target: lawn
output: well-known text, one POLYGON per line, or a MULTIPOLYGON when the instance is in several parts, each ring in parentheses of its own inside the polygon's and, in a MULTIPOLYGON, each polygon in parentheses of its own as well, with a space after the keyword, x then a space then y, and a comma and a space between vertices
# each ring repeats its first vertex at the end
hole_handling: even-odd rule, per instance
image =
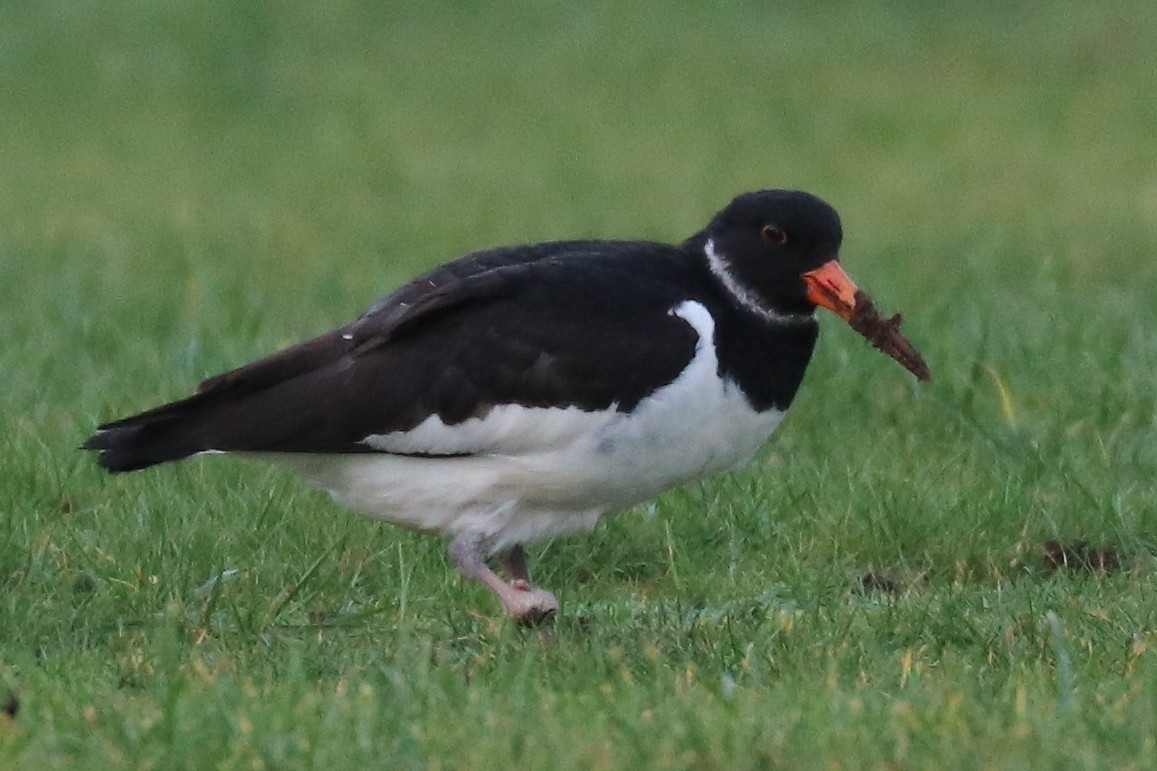
POLYGON ((294 3, 283 0, 13 0, 0 23, 0 697, 0 766, 7 768, 825 768, 1151 768, 1157 765, 1157 105, 1157 8, 1148 0, 1101 3, 669 3, 294 3), (186 394, 199 379, 341 323, 417 271, 469 250, 505 243, 590 236, 682 240, 739 191, 768 187, 803 187, 832 201, 845 219, 844 266, 886 311, 900 310, 936 381, 922 386, 829 315, 803 389, 778 433, 748 468, 679 489, 602 524, 592 535, 531 548, 534 575, 562 599, 562 616, 547 631, 514 628, 485 590, 457 579, 438 540, 356 517, 282 472, 215 456, 111 478, 76 448, 98 422, 186 394))

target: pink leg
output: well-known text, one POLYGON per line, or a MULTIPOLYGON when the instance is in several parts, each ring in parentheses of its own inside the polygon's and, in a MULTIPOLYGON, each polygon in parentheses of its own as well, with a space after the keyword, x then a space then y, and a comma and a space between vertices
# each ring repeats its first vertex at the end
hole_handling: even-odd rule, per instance
POLYGON ((512 579, 510 583, 504 581, 486 565, 482 552, 480 538, 464 535, 455 538, 450 544, 449 553, 463 577, 481 582, 495 594, 503 605, 508 615, 518 624, 533 625, 553 617, 559 608, 557 598, 548 591, 531 587, 526 569, 524 553, 520 547, 516 547, 503 555, 502 559, 505 570, 512 579))

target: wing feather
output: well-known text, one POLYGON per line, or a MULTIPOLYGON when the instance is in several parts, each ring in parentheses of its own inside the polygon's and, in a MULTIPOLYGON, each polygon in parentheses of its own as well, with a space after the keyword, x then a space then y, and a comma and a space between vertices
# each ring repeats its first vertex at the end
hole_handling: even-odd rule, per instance
MULTIPOLYGON (((436 454, 489 451, 508 442, 513 430, 498 431, 490 442, 485 431, 458 432, 469 440, 448 440, 447 432, 433 432, 425 445, 417 432, 399 444, 399 439, 429 420, 450 428, 484 418, 500 405, 577 410, 627 410, 679 373, 695 352, 695 330, 669 312, 686 294, 685 266, 676 247, 610 242, 569 242, 478 253, 438 268, 382 299, 351 324, 203 382, 193 396, 103 426, 84 446, 102 450, 101 462, 116 470, 128 470, 206 450, 308 452, 400 451, 436 454), (394 437, 375 448, 368 436, 394 437)), ((520 423, 507 421, 526 442, 534 440, 520 423)))

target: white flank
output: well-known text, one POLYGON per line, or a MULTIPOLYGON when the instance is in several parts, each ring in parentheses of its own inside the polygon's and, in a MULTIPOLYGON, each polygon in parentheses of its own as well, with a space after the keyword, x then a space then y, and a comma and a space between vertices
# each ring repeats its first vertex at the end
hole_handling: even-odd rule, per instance
POLYGON ((481 417, 450 426, 433 416, 411 431, 369 436, 364 442, 378 450, 414 453, 471 453, 464 457, 408 457, 386 454, 261 454, 300 472, 309 482, 330 492, 337 501, 363 513, 414 528, 451 534, 476 533, 493 552, 514 544, 591 529, 602 515, 641 502, 676 484, 745 463, 781 421, 781 411, 755 412, 736 385, 720 378, 713 337, 714 321, 704 306, 688 300, 670 311, 694 328, 699 338, 693 358, 673 382, 655 392, 630 412, 502 406, 481 417))
POLYGON ((747 287, 743 286, 729 270, 722 257, 716 252, 713 240, 708 240, 704 248, 705 257, 712 273, 741 306, 768 322, 783 324, 811 323, 815 318, 814 313, 802 314, 782 314, 760 303, 747 287))
POLYGON ((566 408, 530 408, 512 404, 493 407, 483 418, 472 418, 449 427, 436 415, 432 415, 411 430, 366 436, 361 443, 377 450, 396 453, 441 455, 486 453, 490 454, 517 455, 565 446, 601 426, 606 420, 605 413, 584 411, 574 406, 566 408))

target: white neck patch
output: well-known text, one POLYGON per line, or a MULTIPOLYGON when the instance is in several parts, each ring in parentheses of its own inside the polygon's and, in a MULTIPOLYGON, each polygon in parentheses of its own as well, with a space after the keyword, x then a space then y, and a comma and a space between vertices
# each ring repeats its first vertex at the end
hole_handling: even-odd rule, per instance
POLYGON ((704 247, 704 253, 710 270, 740 306, 768 322, 780 324, 793 324, 812 323, 815 319, 814 312, 805 314, 786 314, 778 312, 760 303, 750 290, 741 284, 729 271, 723 260, 715 250, 713 240, 708 240, 704 247))

